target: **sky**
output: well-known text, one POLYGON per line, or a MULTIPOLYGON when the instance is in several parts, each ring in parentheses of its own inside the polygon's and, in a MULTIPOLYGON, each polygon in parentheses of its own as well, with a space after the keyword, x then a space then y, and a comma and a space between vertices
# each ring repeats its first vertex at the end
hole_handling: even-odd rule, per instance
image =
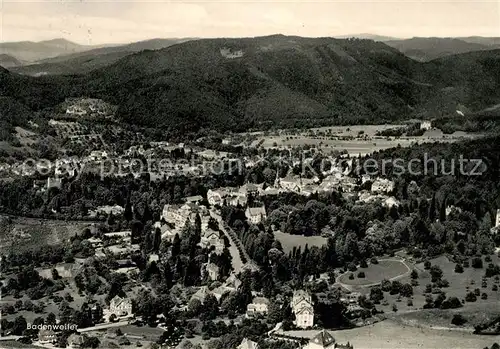
POLYGON ((33 1, 11 0, 0 0, 0 42, 29 40, 34 41, 63 38, 82 44, 124 43, 154 38, 209 37, 243 37, 280 34, 314 37, 323 36, 339 36, 353 34, 367 33, 404 38, 418 36, 454 37, 467 36, 500 36, 500 0, 478 1, 453 0, 441 1, 380 0, 376 1, 357 0, 277 1, 256 0, 238 1, 220 0, 216 1, 200 0, 195 2, 179 1, 160 1, 116 0, 108 1, 86 0, 41 0, 33 1))

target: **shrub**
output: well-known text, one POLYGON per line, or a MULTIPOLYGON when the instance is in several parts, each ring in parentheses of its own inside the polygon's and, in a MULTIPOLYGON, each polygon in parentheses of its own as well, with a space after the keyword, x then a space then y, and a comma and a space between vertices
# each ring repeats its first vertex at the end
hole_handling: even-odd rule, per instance
POLYGON ((469 260, 465 260, 464 262, 463 260, 463 267, 465 268, 469 268, 470 265, 469 260))
POLYGON ((462 307, 462 303, 460 301, 457 297, 451 297, 442 302, 440 309, 453 309, 462 307))
POLYGON ((481 258, 479 257, 474 257, 472 260, 471 265, 473 268, 478 269, 483 268, 483 262, 481 258))
POLYGON ((495 283, 492 287, 492 291, 498 291, 498 287, 495 283))
POLYGON ((365 273, 363 272, 359 272, 357 275, 358 278, 365 278, 365 273))
POLYGON ((481 295, 480 294, 480 290, 481 289, 477 288, 474 290, 474 294, 477 296, 481 295))
POLYGON ((417 271, 416 270, 412 270, 411 275, 411 277, 413 280, 418 279, 419 276, 417 271))
POLYGON ((466 294, 465 301, 468 302, 475 302, 477 300, 477 296, 474 293, 470 292, 466 294))
POLYGON ((378 264, 378 261, 376 257, 372 257, 370 261, 372 265, 373 264, 378 264))
POLYGON ((407 302, 407 306, 413 306, 413 302, 412 299, 408 299, 407 302))
POLYGON ((492 261, 491 255, 490 257, 489 255, 485 257, 485 262, 489 262, 488 263, 492 261))
POLYGON ((366 260, 363 259, 360 263, 360 267, 363 268, 367 268, 368 266, 366 260))
POLYGON ((486 300, 488 297, 486 293, 482 293, 481 298, 482 300, 486 300))
POLYGON ((349 275, 349 280, 354 280, 354 276, 351 272, 349 275))
POLYGON ((463 273, 464 271, 463 266, 460 264, 456 264, 455 269, 454 268, 455 273, 463 273))
POLYGON ((427 260, 424 262, 424 269, 428 270, 429 269, 431 268, 431 262, 427 260))
POLYGON ((461 326, 467 322, 467 320, 460 314, 455 314, 452 319, 451 323, 454 325, 459 326, 461 326))

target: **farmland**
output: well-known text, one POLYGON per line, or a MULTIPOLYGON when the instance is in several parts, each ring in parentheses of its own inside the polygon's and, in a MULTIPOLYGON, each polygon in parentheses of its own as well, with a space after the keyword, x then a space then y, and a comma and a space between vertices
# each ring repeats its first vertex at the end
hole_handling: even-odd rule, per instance
POLYGON ((259 134, 253 145, 261 144, 263 148, 285 147, 283 148, 298 147, 308 145, 322 148, 326 152, 345 151, 352 155, 365 155, 373 152, 395 147, 399 146, 406 147, 426 142, 454 142, 460 139, 467 138, 472 138, 478 136, 461 132, 457 132, 450 135, 445 135, 439 130, 428 130, 421 136, 384 137, 375 135, 377 132, 401 127, 404 125, 365 125, 361 126, 324 127, 296 133, 289 131, 279 131, 274 133, 264 134, 259 134))

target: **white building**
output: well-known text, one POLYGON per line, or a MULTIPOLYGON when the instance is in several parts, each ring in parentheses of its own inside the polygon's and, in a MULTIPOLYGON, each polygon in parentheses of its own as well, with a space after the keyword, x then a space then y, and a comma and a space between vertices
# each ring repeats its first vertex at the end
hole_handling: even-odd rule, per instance
POLYGON ((176 228, 180 229, 185 226, 187 219, 190 219, 191 210, 190 206, 186 204, 181 206, 177 205, 170 205, 168 204, 164 206, 162 213, 162 218, 168 223, 173 224, 176 228))
POLYGON ((266 211, 264 206, 260 206, 262 207, 254 207, 252 208, 248 207, 245 212, 245 214, 248 220, 253 224, 258 224, 263 221, 267 219, 266 211))
POLYGON ((221 235, 221 233, 208 228, 208 229, 202 231, 201 241, 200 242, 200 246, 201 246, 208 249, 212 247, 214 247, 217 254, 221 254, 222 253, 225 246, 224 241, 224 240, 221 235))
POLYGON ((40 329, 38 333, 38 338, 39 344, 53 344, 57 342, 57 337, 54 331, 50 329, 40 329))
POLYGON ((390 180, 382 178, 378 178, 373 182, 371 190, 374 193, 389 193, 393 191, 395 186, 394 182, 390 180))
POLYGON ((432 124, 431 121, 422 121, 420 124, 420 129, 428 130, 432 128, 432 124))
POLYGON ((49 178, 51 177, 47 178, 47 190, 52 189, 50 188, 55 188, 60 189, 62 186, 62 179, 58 178, 49 178))
POLYGON ((236 189, 238 188, 221 188, 214 190, 208 190, 207 195, 207 199, 210 205, 213 206, 217 205, 221 206, 224 204, 224 200, 228 205, 235 206, 245 206, 247 203, 247 196, 245 192, 241 192, 236 189))
POLYGON ((122 298, 118 296, 115 296, 111 301, 110 303, 109 312, 110 315, 113 314, 118 317, 130 315, 132 315, 132 303, 130 299, 126 298, 122 298))
POLYGON ((264 297, 255 297, 251 303, 247 305, 247 311, 246 316, 248 317, 252 317, 259 314, 260 315, 264 315, 268 313, 268 308, 270 303, 269 299, 268 299, 264 297))
POLYGON ((244 338, 242 342, 237 348, 238 349, 259 349, 259 347, 258 343, 252 341, 246 338, 244 338))
POLYGON ((205 271, 208 275, 209 279, 213 281, 218 280, 220 273, 219 274, 220 270, 219 268, 216 264, 212 263, 208 263, 205 267, 205 271))
POLYGON ((314 309, 311 295, 307 292, 303 290, 295 291, 292 298, 291 307, 295 315, 295 322, 294 322, 297 327, 305 329, 314 325, 314 309))

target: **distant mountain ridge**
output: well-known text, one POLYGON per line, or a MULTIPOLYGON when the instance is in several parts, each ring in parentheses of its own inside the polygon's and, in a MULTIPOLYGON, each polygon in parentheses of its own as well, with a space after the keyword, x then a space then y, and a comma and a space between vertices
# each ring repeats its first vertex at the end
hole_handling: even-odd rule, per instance
POLYGON ((113 63, 129 54, 146 50, 154 50, 163 48, 190 40, 190 38, 181 38, 177 39, 154 39, 136 42, 129 44, 99 47, 44 59, 38 61, 24 66, 18 66, 12 70, 18 73, 35 76, 44 75, 73 74, 82 74, 92 70, 104 67, 113 63))
POLYGON ((397 49, 409 57, 416 60, 424 62, 451 55, 477 51, 491 50, 496 48, 500 48, 500 38, 497 45, 496 42, 493 38, 483 38, 484 40, 469 38, 449 38, 427 37, 413 37, 415 38, 400 40, 383 40, 386 44, 397 49))
POLYGON ((7 54, 0 54, 0 66, 5 68, 9 68, 21 66, 23 63, 14 57, 11 56, 7 54))
POLYGON ((98 46, 80 45, 65 39, 55 39, 51 40, 36 42, 29 41, 13 42, 8 42, 0 43, 0 53, 9 55, 21 61, 30 62, 62 55, 85 51, 90 49, 102 47, 102 45, 98 46))
POLYGON ((348 124, 396 122, 411 118, 431 118, 456 115, 457 105, 462 105, 473 113, 500 103, 500 50, 479 51, 445 57, 422 63, 409 58, 399 51, 381 42, 359 39, 307 38, 293 36, 273 35, 264 37, 192 40, 157 50, 142 51, 128 55, 107 66, 79 76, 47 76, 36 78, 10 73, 4 70, 0 72, 0 95, 9 97, 33 110, 40 110, 61 103, 65 98, 83 96, 102 99, 118 106, 117 118, 127 123, 156 129, 165 134, 192 134, 203 129, 242 131, 250 129, 267 129, 275 127, 306 127, 348 124))

